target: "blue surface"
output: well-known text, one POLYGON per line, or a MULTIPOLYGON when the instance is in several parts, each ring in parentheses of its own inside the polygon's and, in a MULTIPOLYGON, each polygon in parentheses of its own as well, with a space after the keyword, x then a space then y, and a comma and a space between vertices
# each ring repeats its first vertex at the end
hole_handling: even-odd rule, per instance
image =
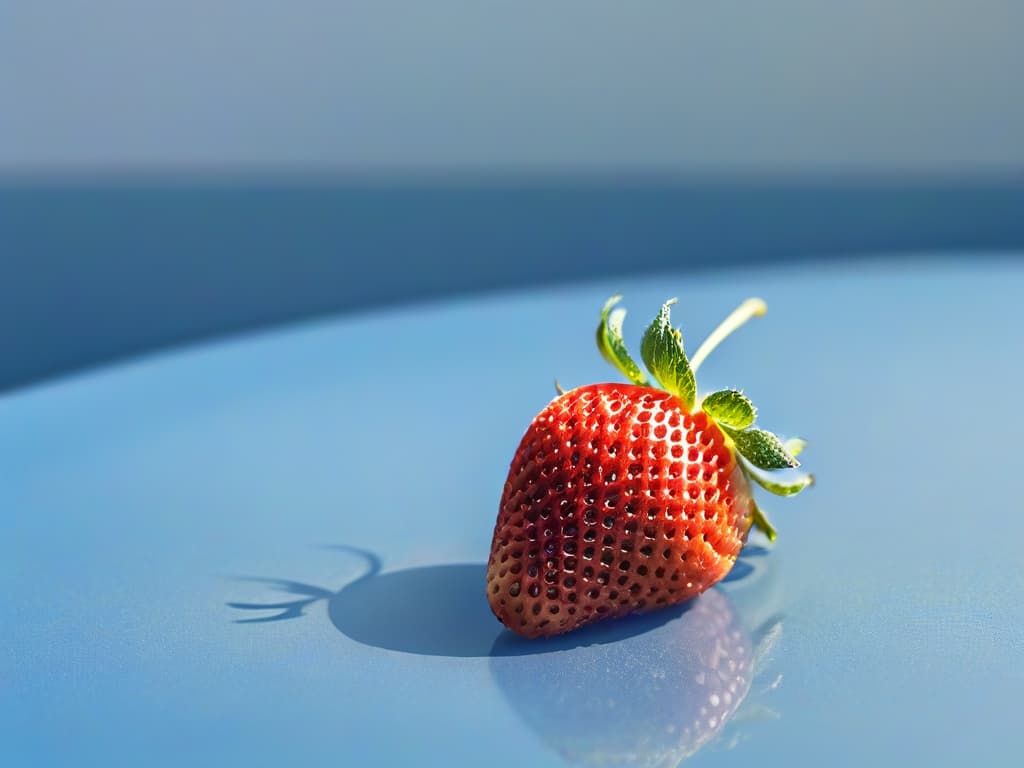
POLYGON ((1024 265, 965 258, 956 264, 866 265, 693 276, 683 274, 442 304, 317 324, 184 351, 0 398, 0 573, 7 595, 0 607, 0 763, 7 765, 433 765, 670 764, 692 752, 687 765, 1015 764, 1024 745, 1018 714, 1024 685, 1024 574, 1019 548, 1024 522, 1012 481, 1024 419, 1013 401, 1022 375, 1024 265), (770 313, 729 340, 700 371, 702 388, 740 384, 760 407, 764 426, 809 437, 806 465, 817 473, 820 485, 793 500, 765 500, 781 533, 771 552, 758 541, 722 586, 691 605, 533 645, 504 635, 487 611, 482 576, 501 485, 514 446, 532 416, 550 399, 552 376, 568 386, 611 377, 590 341, 597 308, 615 289, 626 293, 628 338, 635 344, 643 323, 669 294, 683 297, 676 314, 692 346, 742 297, 767 298, 770 313), (733 702, 710 696, 734 683, 733 702))

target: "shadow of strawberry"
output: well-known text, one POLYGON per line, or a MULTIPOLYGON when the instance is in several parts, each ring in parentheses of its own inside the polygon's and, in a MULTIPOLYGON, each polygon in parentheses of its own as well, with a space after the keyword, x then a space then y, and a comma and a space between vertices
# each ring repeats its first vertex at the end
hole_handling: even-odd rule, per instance
MULTIPOLYGON (((527 642, 496 646, 496 639, 509 634, 492 614, 485 598, 486 564, 441 564, 382 572, 381 561, 373 552, 351 547, 331 547, 361 560, 362 573, 336 590, 297 581, 273 578, 241 577, 243 581, 265 584, 295 599, 266 602, 228 602, 227 606, 239 610, 267 614, 234 619, 238 624, 260 624, 300 618, 319 602, 325 604, 329 620, 346 637, 362 644, 387 650, 423 655, 458 657, 486 657, 494 654, 527 655, 538 651, 527 642)), ((612 623, 596 635, 588 628, 550 641, 567 648, 596 643, 612 642, 644 632, 679 615, 688 608, 685 604, 642 616, 631 617, 612 623)))
POLYGON ((384 572, 380 558, 371 551, 342 545, 329 547, 353 557, 362 565, 362 573, 337 589, 279 578, 244 577, 240 580, 264 584, 295 599, 266 602, 230 602, 226 605, 237 610, 267 614, 234 619, 238 624, 260 624, 300 618, 317 604, 325 604, 328 618, 338 631, 355 642, 382 649, 421 655, 458 657, 521 656, 616 642, 646 633, 685 614, 695 601, 594 626, 543 641, 525 641, 507 631, 492 614, 485 598, 486 564, 443 564, 414 567, 384 572))
POLYGON ((715 588, 686 603, 653 612, 589 626, 572 633, 541 640, 526 640, 505 630, 491 614, 484 596, 486 564, 441 564, 383 572, 380 558, 368 551, 342 545, 334 548, 360 560, 363 572, 336 590, 297 581, 268 578, 247 578, 295 598, 270 602, 228 602, 229 608, 268 614, 234 619, 239 624, 259 624, 300 618, 322 602, 333 626, 350 640, 380 649, 431 656, 488 657, 492 678, 515 712, 540 739, 570 763, 597 766, 673 766, 722 737, 732 722, 775 714, 759 703, 744 702, 758 677, 764 677, 767 656, 781 633, 782 619, 773 614, 751 632, 744 621, 773 610, 771 566, 753 563, 768 550, 751 547, 733 581, 743 583, 741 590, 715 588))

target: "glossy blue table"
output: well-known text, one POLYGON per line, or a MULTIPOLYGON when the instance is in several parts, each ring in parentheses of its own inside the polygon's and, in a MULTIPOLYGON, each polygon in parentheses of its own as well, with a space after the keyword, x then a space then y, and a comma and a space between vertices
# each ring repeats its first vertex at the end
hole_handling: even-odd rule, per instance
POLYGON ((3 766, 88 765, 677 765, 1017 765, 1024 748, 1020 711, 1024 692, 1024 512, 1014 481, 1020 463, 1024 264, 965 256, 959 260, 857 263, 693 277, 683 274, 467 300, 339 319, 188 349, 29 389, 0 400, 0 740, 3 766), (790 500, 763 499, 781 533, 775 547, 756 538, 727 581, 691 604, 542 642, 528 643, 504 633, 487 609, 482 580, 498 497, 512 450, 531 417, 550 399, 555 375, 567 386, 615 377, 593 348, 592 329, 604 297, 623 291, 631 345, 665 297, 681 296, 675 315, 692 347, 740 298, 760 294, 771 310, 725 343, 701 370, 701 388, 741 385, 759 407, 765 427, 809 438, 805 464, 820 480, 813 490, 790 500))

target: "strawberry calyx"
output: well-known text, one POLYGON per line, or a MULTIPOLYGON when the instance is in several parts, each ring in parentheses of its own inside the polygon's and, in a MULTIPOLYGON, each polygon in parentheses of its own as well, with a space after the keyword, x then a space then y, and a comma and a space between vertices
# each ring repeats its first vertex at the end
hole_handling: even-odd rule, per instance
POLYGON ((760 508, 754 499, 751 499, 752 513, 752 527, 762 531, 771 543, 777 539, 777 531, 760 508))
POLYGON ((646 376, 629 354, 622 335, 622 326, 626 313, 625 309, 614 307, 622 299, 621 295, 616 295, 608 299, 602 310, 600 322, 597 329, 597 343, 600 351, 607 361, 617 368, 633 383, 644 387, 649 383, 646 376))
MULTIPOLYGON (((603 307, 596 333, 597 343, 602 356, 634 384, 659 387, 677 397, 688 412, 698 406, 722 429, 739 459, 738 463, 747 478, 771 493, 780 496, 792 496, 814 484, 814 475, 804 474, 782 481, 764 473, 796 469, 801 463, 795 458, 807 445, 797 437, 784 441, 772 433, 754 426, 758 410, 740 390, 730 389, 716 391, 698 400, 696 371, 714 349, 728 336, 752 318, 765 315, 767 307, 763 300, 755 298, 745 300, 717 326, 690 359, 686 354, 681 330, 671 325, 671 308, 678 300, 674 298, 666 301, 643 335, 640 355, 653 380, 651 382, 630 355, 623 339, 622 327, 626 311, 616 306, 622 297, 617 295, 610 298, 603 307)), ((778 533, 752 498, 752 526, 762 531, 770 541, 775 541, 778 533)))
POLYGON ((696 399, 696 384, 695 375, 685 354, 681 331, 671 326, 670 307, 678 301, 674 298, 666 302, 655 319, 644 333, 641 345, 641 356, 645 364, 662 389, 674 395, 685 405, 688 410, 692 410, 696 399))

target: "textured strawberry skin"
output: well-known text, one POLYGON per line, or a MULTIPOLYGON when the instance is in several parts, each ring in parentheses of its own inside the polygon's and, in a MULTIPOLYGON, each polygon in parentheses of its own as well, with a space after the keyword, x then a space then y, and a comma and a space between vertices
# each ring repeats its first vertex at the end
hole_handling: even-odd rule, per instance
POLYGON ((488 564, 487 595, 493 612, 510 630, 530 638, 567 632, 590 622, 678 603, 700 594, 723 578, 733 566, 749 531, 752 511, 748 486, 722 431, 703 412, 687 413, 677 398, 661 390, 626 384, 595 384, 574 389, 552 401, 532 422, 515 453, 503 491, 488 564))

